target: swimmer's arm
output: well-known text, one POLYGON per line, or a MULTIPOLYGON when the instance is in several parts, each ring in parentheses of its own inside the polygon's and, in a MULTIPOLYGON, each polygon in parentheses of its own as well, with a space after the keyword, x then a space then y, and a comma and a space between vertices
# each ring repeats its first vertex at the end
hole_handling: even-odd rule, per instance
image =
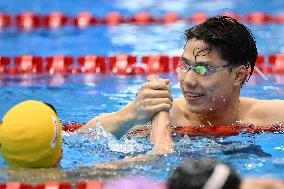
POLYGON ((172 136, 172 132, 170 126, 170 121, 169 114, 170 113, 162 111, 164 112, 160 112, 155 115, 152 121, 152 126, 151 130, 150 137, 151 142, 153 145, 152 153, 154 154, 161 155, 173 152, 174 148, 174 144, 172 136))
POLYGON ((272 104, 268 102, 268 104, 270 104, 272 112, 269 114, 271 114, 270 116, 273 122, 280 122, 284 123, 284 100, 274 100, 273 104, 272 104))
POLYGON ((103 169, 101 168, 108 169, 118 169, 122 167, 127 165, 136 164, 138 162, 148 162, 153 161, 159 157, 162 156, 157 154, 151 153, 147 154, 143 154, 138 156, 133 157, 129 157, 125 158, 124 159, 119 161, 111 162, 100 163, 93 166, 93 168, 98 168, 103 169))
POLYGON ((135 125, 136 125, 134 116, 131 112, 130 107, 132 102, 128 104, 120 110, 116 112, 108 113, 100 115, 92 119, 82 126, 79 131, 81 131, 96 126, 98 121, 99 121, 100 125, 108 132, 112 133, 115 137, 119 138, 123 136, 127 131, 135 125))
POLYGON ((152 161, 163 155, 165 155, 169 153, 172 153, 174 149, 174 144, 170 127, 170 121, 169 117, 168 112, 160 112, 156 115, 155 115, 152 121, 152 126, 150 136, 151 143, 153 144, 153 149, 149 153, 133 157, 126 158, 122 160, 114 162, 110 162, 102 163, 95 165, 94 168, 100 168, 117 169, 123 166, 135 163, 135 162, 139 162, 152 161))
POLYGON ((159 148, 155 147, 157 148, 153 148, 153 150, 146 154, 144 154, 132 157, 127 157, 122 160, 111 162, 100 163, 93 166, 95 168, 99 168, 114 169, 118 169, 124 166, 134 164, 138 162, 148 162, 153 161, 164 155, 165 155, 170 152, 172 152, 172 150, 170 151, 167 149, 159 148))
MULTIPOLYGON (((258 100, 255 107, 257 108, 257 116, 259 120, 260 118, 262 124, 260 125, 268 125, 280 123, 284 123, 284 100, 258 100)), ((254 110, 256 110, 255 108, 254 110)))

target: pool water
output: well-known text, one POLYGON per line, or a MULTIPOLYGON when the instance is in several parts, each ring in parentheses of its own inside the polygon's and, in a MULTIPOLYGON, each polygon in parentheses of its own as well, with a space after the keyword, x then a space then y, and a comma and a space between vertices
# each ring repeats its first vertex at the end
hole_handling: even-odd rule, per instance
MULTIPOLYGON (((192 157, 196 158, 211 157, 220 159, 236 168, 242 176, 255 176, 259 175, 274 176, 283 179, 284 171, 284 147, 283 142, 284 136, 283 132, 267 133, 242 133, 236 136, 217 138, 211 136, 205 137, 180 136, 175 134, 175 152, 152 162, 133 164, 117 170, 91 168, 98 162, 113 161, 129 156, 145 153, 151 149, 148 138, 127 137, 117 140, 111 135, 99 130, 90 130, 87 134, 69 133, 63 132, 63 158, 61 162, 61 170, 56 169, 35 171, 31 170, 14 170, 8 169, 6 164, 0 159, 1 172, 0 180, 18 180, 22 181, 61 180, 67 179, 73 181, 85 179, 105 179, 109 177, 120 175, 147 175, 162 180, 166 179, 174 168, 184 159, 192 157)), ((6 76, 2 78, 1 95, 2 105, 1 116, 14 104, 27 99, 35 99, 49 102, 55 106, 63 123, 78 122, 82 123, 99 114, 118 110, 134 98, 136 92, 145 80, 143 76, 126 77, 94 75, 68 75, 59 77, 59 83, 55 82, 56 78, 48 75, 41 75, 30 78, 19 76, 6 76)), ((252 79, 242 91, 242 96, 270 99, 282 99, 284 91, 283 84, 275 82, 277 77, 270 74, 268 82, 256 75, 252 79)), ((167 74, 160 77, 170 78, 173 97, 180 97, 181 93, 178 85, 177 74, 167 74)))
MULTIPOLYGON (((0 157, 0 182, 12 180, 31 182, 36 182, 48 180, 70 180, 71 182, 86 179, 103 179, 120 175, 145 175, 161 180, 166 180, 173 170, 182 160, 192 157, 211 157, 220 159, 236 168, 243 177, 252 176, 273 176, 284 179, 284 136, 283 132, 267 133, 242 133, 236 136, 216 138, 211 136, 199 137, 174 135, 175 152, 152 162, 136 163, 117 170, 92 168, 95 163, 118 160, 125 157, 145 153, 151 149, 148 138, 127 137, 117 140, 112 136, 99 129, 91 130, 84 134, 63 132, 63 158, 60 165, 62 169, 39 169, 33 170, 19 169, 15 170, 8 168, 4 161, 0 157)), ((94 26, 81 30, 75 27, 68 26, 58 30, 39 29, 29 32, 18 31, 15 27, 0 31, 0 54, 11 56, 26 54, 36 54, 44 57, 49 55, 62 54, 76 56, 88 54, 112 55, 119 53, 128 53, 140 56, 142 55, 159 53, 171 56, 178 55, 182 52, 183 43, 182 34, 185 29, 191 27, 189 23, 181 22, 167 25, 141 25, 124 24, 116 26, 94 26)), ((1 105, 0 114, 2 118, 6 111, 18 102, 29 99, 41 100, 53 104, 57 110, 62 123, 78 122, 83 123, 102 113, 117 111, 134 98, 137 91, 146 80, 146 76, 118 76, 94 74, 54 75, 2 75, 0 82, 0 101, 1 105)), ((73 15, 81 11, 89 10, 100 17, 110 11, 117 10, 128 16, 140 10, 146 10, 158 15, 168 11, 177 11, 184 16, 200 10, 206 10, 210 16, 226 10, 235 11, 241 14, 258 10, 273 13, 278 13, 284 10, 284 2, 275 0, 269 2, 253 0, 249 2, 242 0, 235 1, 215 0, 212 5, 212 1, 206 0, 196 2, 183 0, 179 1, 167 0, 162 2, 153 0, 124 2, 120 0, 112 1, 88 1, 72 3, 68 0, 56 1, 41 1, 19 0, 15 1, 0 1, 0 10, 15 14, 28 10, 44 14, 57 10, 73 15)), ((284 99, 284 75, 268 75, 267 82, 255 74, 241 92, 241 96, 263 99, 284 99)), ((246 24, 255 35, 259 52, 266 56, 270 54, 284 52, 284 41, 282 36, 284 28, 284 24, 268 24, 262 25, 246 24)), ((160 77, 170 78, 173 97, 182 97, 179 87, 176 74, 165 74, 160 77)))

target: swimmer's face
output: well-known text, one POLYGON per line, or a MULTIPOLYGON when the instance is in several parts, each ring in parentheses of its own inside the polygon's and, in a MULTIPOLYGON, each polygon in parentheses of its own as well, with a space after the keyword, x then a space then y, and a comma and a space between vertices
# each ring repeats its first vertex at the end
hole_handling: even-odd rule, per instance
POLYGON ((236 80, 236 69, 231 66, 227 61, 222 60, 216 48, 208 46, 204 41, 195 39, 190 39, 187 43, 184 49, 181 60, 182 61, 180 65, 183 69, 180 69, 178 75, 180 86, 186 101, 188 105, 189 111, 195 113, 206 113, 215 111, 217 108, 222 109, 224 106, 229 104, 234 95, 236 97, 236 92, 239 93, 239 89, 240 84, 236 80), (193 68, 187 70, 186 65, 184 64, 190 65, 187 68, 193 68), (207 74, 203 74, 208 70, 207 74))

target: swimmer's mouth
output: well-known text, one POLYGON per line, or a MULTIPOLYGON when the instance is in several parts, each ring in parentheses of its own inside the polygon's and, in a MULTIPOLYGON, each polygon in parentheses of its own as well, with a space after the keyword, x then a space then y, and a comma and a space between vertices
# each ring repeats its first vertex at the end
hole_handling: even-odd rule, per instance
POLYGON ((204 96, 204 94, 200 93, 195 93, 189 92, 191 93, 187 93, 187 96, 191 98, 198 98, 204 96))

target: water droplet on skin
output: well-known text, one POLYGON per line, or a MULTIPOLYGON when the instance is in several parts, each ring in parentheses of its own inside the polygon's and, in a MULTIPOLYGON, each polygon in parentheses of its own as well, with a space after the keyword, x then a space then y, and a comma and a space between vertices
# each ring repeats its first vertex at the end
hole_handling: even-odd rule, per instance
POLYGON ((213 110, 212 106, 211 108, 209 108, 210 111, 214 111, 213 110))

